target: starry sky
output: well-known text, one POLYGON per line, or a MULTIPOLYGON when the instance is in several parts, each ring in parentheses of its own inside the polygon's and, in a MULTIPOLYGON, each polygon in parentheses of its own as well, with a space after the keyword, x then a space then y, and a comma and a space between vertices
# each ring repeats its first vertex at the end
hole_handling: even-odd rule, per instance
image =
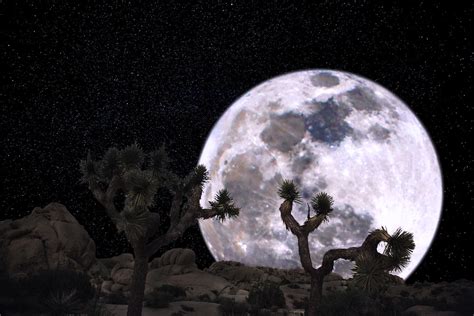
MULTIPOLYGON (((443 174, 444 196, 443 214, 437 235, 428 254, 408 282, 474 279, 470 243, 473 239, 473 144, 469 139, 473 133, 472 106, 467 103, 472 91, 472 26, 473 6, 457 7, 437 1, 421 2, 404 8, 370 1, 325 1, 295 5, 290 1, 266 2, 256 1, 210 1, 169 5, 152 1, 110 1, 95 5, 61 1, 29 1, 22 4, 0 0, 2 82, 0 93, 0 220, 25 216, 34 208, 54 201, 64 203, 96 242, 98 258, 116 255, 129 250, 125 237, 115 233, 111 223, 85 186, 79 182, 79 160, 84 158, 88 150, 100 155, 110 146, 123 147, 137 141, 146 152, 166 143, 172 158, 174 171, 183 176, 196 165, 202 148, 213 126, 229 105, 252 87, 270 78, 287 72, 312 68, 338 69, 362 75, 388 88, 408 104, 426 128, 438 153, 443 174)), ((198 254, 197 263, 201 268, 209 266, 213 261, 198 228, 194 227, 179 241, 160 251, 157 255, 172 247, 190 247, 198 254)), ((170 201, 164 195, 158 207, 166 209, 170 201)))

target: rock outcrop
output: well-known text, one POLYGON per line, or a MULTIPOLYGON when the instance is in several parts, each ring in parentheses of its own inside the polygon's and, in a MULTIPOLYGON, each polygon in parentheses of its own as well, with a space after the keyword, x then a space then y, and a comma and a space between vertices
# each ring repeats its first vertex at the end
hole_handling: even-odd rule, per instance
POLYGON ((152 260, 149 265, 149 270, 157 270, 154 272, 163 275, 175 275, 189 273, 199 271, 195 262, 196 257, 194 251, 190 249, 175 248, 170 250, 166 252, 160 257, 152 260))
MULTIPOLYGON (((261 282, 270 282, 281 285, 284 284, 297 283, 310 284, 310 279, 309 275, 305 273, 303 269, 280 269, 268 267, 263 267, 259 266, 255 267, 247 266, 239 262, 229 261, 214 262, 208 269, 205 269, 205 271, 223 278, 227 280, 237 287, 246 290, 250 290, 254 284, 261 282)), ((339 285, 345 285, 342 276, 335 273, 332 273, 325 278, 325 282, 333 282, 327 286, 337 287, 339 285)))
POLYGON ((92 274, 106 274, 105 267, 96 260, 96 245, 85 229, 77 221, 64 205, 57 203, 51 203, 43 208, 35 207, 29 215, 17 220, 8 220, 0 222, 0 236, 2 264, 4 271, 13 277, 29 275, 41 270, 58 268, 71 269, 92 274))
MULTIPOLYGON (((69 212, 63 204, 52 203, 43 208, 35 208, 29 215, 17 220, 0 221, 0 272, 4 272, 13 277, 20 277, 33 274, 41 270, 61 268, 84 272, 92 276, 100 276, 105 280, 102 284, 102 292, 107 295, 119 294, 121 298, 128 295, 134 266, 133 254, 125 253, 111 258, 95 259, 95 244, 86 231, 69 212)), ((302 269, 278 269, 266 267, 250 267, 238 262, 216 262, 203 271, 197 268, 195 252, 190 249, 175 248, 166 252, 161 257, 153 259, 149 264, 149 270, 146 281, 146 293, 150 293, 164 285, 170 285, 182 288, 186 295, 186 300, 215 302, 222 298, 229 298, 239 302, 245 302, 253 286, 260 282, 271 282, 279 286, 283 292, 288 309, 301 309, 308 297, 310 278, 302 269)), ((395 277, 385 292, 381 292, 378 303, 403 315, 470 315, 474 309, 474 281, 460 280, 453 282, 403 284, 401 279, 395 277)), ((351 279, 343 279, 339 274, 332 273, 324 278, 323 289, 324 295, 337 295, 348 294, 345 290, 351 287, 351 279)))
MULTIPOLYGON (((155 288, 163 284, 173 284, 173 282, 166 283, 163 280, 170 276, 186 274, 200 271, 195 262, 195 253, 190 249, 175 248, 164 253, 161 257, 153 259, 149 264, 149 268, 147 282, 147 292, 151 291, 155 288), (157 282, 158 278, 161 281, 157 282)), ((110 280, 105 281, 102 286, 102 291, 108 294, 112 293, 121 294, 128 297, 134 265, 134 259, 132 254, 125 253, 115 257, 99 259, 102 263, 110 269, 110 280)))
POLYGON ((409 309, 414 306, 429 306, 434 310, 431 315, 441 315, 442 311, 446 316, 448 311, 452 313, 457 312, 461 314, 468 314, 474 312, 474 282, 468 280, 462 279, 452 282, 428 283, 430 282, 415 283, 411 285, 394 285, 388 288, 384 295, 395 305, 406 311, 406 315, 422 315, 416 310, 425 308, 423 307, 409 309))
MULTIPOLYGON (((226 280, 218 276, 199 270, 195 262, 195 254, 193 250, 189 249, 175 248, 164 253, 161 257, 153 259, 149 264, 149 270, 147 276, 145 293, 147 294, 164 285, 171 285, 179 287, 185 290, 187 299, 195 300, 210 301, 216 299, 217 295, 221 293, 228 293, 233 286, 226 280)), ((110 279, 105 281, 102 285, 102 291, 107 294, 118 294, 127 297, 129 292, 134 263, 132 254, 122 254, 122 255, 110 258, 100 259, 105 265, 111 268, 110 279)), ((234 289, 235 295, 237 295, 238 289, 234 289)), ((242 296, 242 291, 238 295, 242 296)))
MULTIPOLYGON (((191 300, 206 301, 214 301, 220 294, 227 293, 232 289, 232 285, 224 279, 218 276, 213 275, 203 271, 199 271, 175 275, 164 275, 160 274, 158 269, 149 271, 147 276, 145 293, 151 292, 154 288, 158 288, 165 284, 176 286, 185 290, 187 299, 191 300)), ((234 293, 238 293, 236 289, 234 293)))

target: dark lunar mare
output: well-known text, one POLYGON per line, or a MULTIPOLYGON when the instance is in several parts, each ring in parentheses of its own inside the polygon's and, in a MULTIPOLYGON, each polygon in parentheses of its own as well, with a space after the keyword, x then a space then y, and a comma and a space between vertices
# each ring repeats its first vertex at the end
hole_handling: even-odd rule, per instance
POLYGON ((351 108, 346 104, 334 100, 334 98, 331 98, 327 101, 322 102, 318 101, 312 101, 311 103, 317 111, 309 115, 305 116, 305 121, 304 119, 306 130, 311 134, 313 141, 320 142, 330 145, 337 145, 346 137, 352 134, 353 130, 351 126, 344 120, 351 112, 351 108))
POLYGON ((325 88, 332 87, 338 85, 340 81, 338 77, 331 74, 332 73, 325 72, 321 72, 316 74, 315 74, 310 77, 310 80, 313 85, 317 87, 327 87, 325 88))

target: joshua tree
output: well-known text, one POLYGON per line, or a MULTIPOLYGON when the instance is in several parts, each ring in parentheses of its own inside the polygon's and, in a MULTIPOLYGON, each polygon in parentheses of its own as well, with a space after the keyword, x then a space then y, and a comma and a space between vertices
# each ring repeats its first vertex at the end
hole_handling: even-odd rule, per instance
POLYGON ((279 189, 278 194, 284 201, 279 208, 282 219, 286 226, 298 239, 298 246, 301 263, 304 269, 311 276, 311 284, 310 297, 308 303, 308 315, 312 316, 316 315, 318 307, 322 299, 322 287, 324 277, 332 272, 335 260, 342 259, 353 261, 356 265, 355 269, 354 282, 365 290, 372 291, 376 286, 392 277, 388 272, 399 271, 407 265, 414 247, 413 235, 398 228, 392 236, 383 227, 370 232, 361 246, 342 249, 331 249, 324 254, 321 266, 317 268, 313 267, 308 244, 308 235, 316 229, 324 222, 329 221, 329 216, 333 210, 333 198, 323 191, 313 196, 311 205, 316 214, 310 217, 301 226, 292 215, 293 202, 301 204, 301 198, 296 186, 292 181, 284 180, 279 189), (383 255, 376 250, 380 242, 387 242, 383 255))
POLYGON ((239 212, 227 190, 223 189, 217 193, 214 201, 210 201, 211 209, 202 209, 199 202, 201 197, 203 185, 209 180, 208 172, 205 166, 199 165, 185 177, 181 178, 169 169, 169 159, 164 146, 146 155, 138 145, 134 144, 121 150, 114 147, 108 149, 100 160, 93 160, 89 152, 85 160, 81 160, 80 167, 83 176, 82 181, 87 184, 94 197, 103 207, 119 232, 124 232, 134 251, 135 262, 130 291, 130 297, 127 315, 141 315, 148 264, 149 258, 161 248, 178 239, 188 228, 197 223, 198 219, 216 218, 222 221, 238 216, 239 212), (168 212, 161 210, 154 212, 155 196, 159 188, 167 189, 173 196, 171 206, 168 212), (160 216, 169 216, 170 225, 165 233, 160 234, 158 229, 160 221, 160 216), (124 203, 119 203, 121 193, 125 198, 124 203))

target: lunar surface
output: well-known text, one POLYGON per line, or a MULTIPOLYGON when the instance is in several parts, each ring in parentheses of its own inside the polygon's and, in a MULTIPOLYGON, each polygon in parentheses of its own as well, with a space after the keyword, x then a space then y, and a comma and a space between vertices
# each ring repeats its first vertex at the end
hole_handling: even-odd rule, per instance
MULTIPOLYGON (((202 220, 199 224, 208 247, 216 260, 235 260, 246 264, 286 268, 301 267, 296 237, 286 230, 279 213, 280 199, 277 192, 282 179, 292 179, 299 187, 304 203, 294 205, 294 215, 301 225, 307 217, 307 203, 316 192, 324 191, 334 197, 335 206, 329 222, 323 224, 310 235, 309 243, 314 267, 319 266, 324 252, 332 248, 359 246, 370 231, 383 225, 392 233, 398 227, 413 233, 416 245, 411 262, 399 275, 406 279, 415 269, 429 248, 437 229, 442 207, 442 178, 437 156, 431 140, 419 120, 399 98, 378 84, 350 73, 327 70, 310 70, 286 74, 266 81, 250 90, 229 107, 213 128, 203 149, 199 162, 209 168, 211 180, 204 189, 201 204, 205 208, 221 188, 228 188, 241 212, 238 219, 221 222, 214 220, 202 220)), ((338 260, 334 271, 347 277, 351 274, 352 262, 338 260)))

